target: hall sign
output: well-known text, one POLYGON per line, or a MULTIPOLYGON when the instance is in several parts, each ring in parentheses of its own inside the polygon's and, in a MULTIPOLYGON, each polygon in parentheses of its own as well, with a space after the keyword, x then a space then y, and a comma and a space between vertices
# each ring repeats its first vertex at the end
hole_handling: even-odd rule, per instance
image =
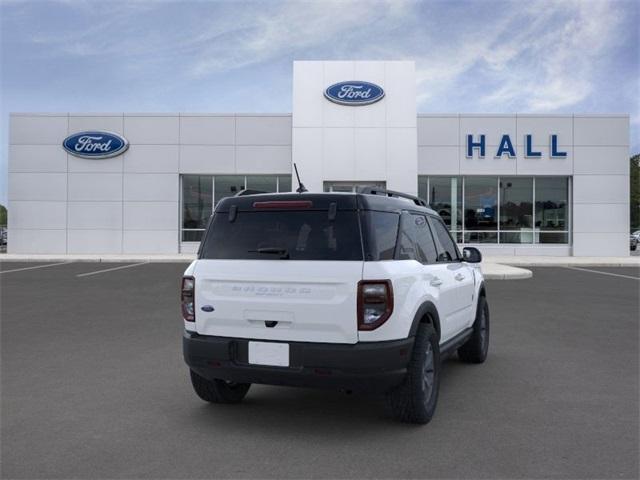
POLYGON ((338 104, 351 106, 368 105, 376 102, 380 100, 384 97, 385 93, 382 87, 372 83, 363 81, 347 81, 334 84, 325 89, 324 95, 328 100, 338 104))
POLYGON ((63 142, 63 148, 69 153, 78 157, 90 159, 101 159, 115 157, 125 152, 129 145, 128 141, 123 137, 115 133, 103 131, 86 131, 73 134, 67 137, 63 142))
MULTIPOLYGON (((469 134, 466 137, 466 158, 473 158, 476 151, 479 158, 484 158, 486 151, 486 136, 483 134, 476 136, 469 134)), ((516 149, 509 135, 502 135, 502 136, 495 154, 494 158, 502 158, 505 154, 509 158, 516 158, 516 149)), ((551 134, 549 142, 550 142, 549 153, 550 158, 562 159, 567 158, 567 152, 560 151, 558 144, 558 134, 551 134)), ((533 135, 527 134, 524 139, 525 158, 542 158, 542 152, 534 149, 534 144, 533 135)))

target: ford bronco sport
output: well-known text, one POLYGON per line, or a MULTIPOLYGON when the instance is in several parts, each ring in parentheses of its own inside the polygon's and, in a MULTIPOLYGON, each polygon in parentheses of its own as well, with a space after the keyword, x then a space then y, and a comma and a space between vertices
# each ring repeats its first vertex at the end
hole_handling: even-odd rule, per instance
POLYGON ((404 422, 427 423, 434 415, 438 394, 442 357, 455 352, 463 362, 483 363, 487 355, 489 336, 489 313, 482 273, 478 267, 482 257, 476 248, 465 248, 461 254, 440 217, 419 198, 383 190, 368 189, 358 193, 300 193, 239 195, 220 200, 210 220, 196 260, 186 269, 182 282, 181 300, 184 323, 183 349, 195 393, 205 401, 216 403, 240 403, 253 383, 276 385, 327 387, 344 390, 385 392, 392 415, 404 422))

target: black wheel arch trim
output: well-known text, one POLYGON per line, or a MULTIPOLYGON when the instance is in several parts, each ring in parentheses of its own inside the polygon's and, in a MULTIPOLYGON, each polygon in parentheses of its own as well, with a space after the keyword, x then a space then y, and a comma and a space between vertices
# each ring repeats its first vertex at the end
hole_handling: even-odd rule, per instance
POLYGON ((440 338, 441 332, 439 316, 436 306, 430 301, 426 301, 418 309, 413 319, 409 334, 409 337, 415 336, 421 322, 426 318, 430 318, 432 324, 437 333, 438 341, 440 338))
POLYGON ((483 280, 480 284, 478 291, 478 295, 486 297, 486 290, 485 283, 483 280))

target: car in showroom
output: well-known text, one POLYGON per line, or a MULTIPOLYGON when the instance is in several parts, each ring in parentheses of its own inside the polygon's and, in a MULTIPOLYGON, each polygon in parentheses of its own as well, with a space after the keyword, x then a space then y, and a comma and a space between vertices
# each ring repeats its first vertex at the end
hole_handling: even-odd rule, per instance
POLYGON ((421 198, 376 188, 364 188, 354 193, 316 193, 240 194, 220 200, 209 222, 196 259, 188 266, 182 279, 181 301, 184 326, 183 351, 194 390, 201 399, 214 403, 239 403, 253 384, 284 385, 384 393, 391 414, 400 421, 425 424, 433 417, 438 397, 442 358, 455 353, 463 363, 484 363, 489 347, 489 310, 485 285, 479 265, 482 253, 469 246, 460 252, 441 218, 421 198))

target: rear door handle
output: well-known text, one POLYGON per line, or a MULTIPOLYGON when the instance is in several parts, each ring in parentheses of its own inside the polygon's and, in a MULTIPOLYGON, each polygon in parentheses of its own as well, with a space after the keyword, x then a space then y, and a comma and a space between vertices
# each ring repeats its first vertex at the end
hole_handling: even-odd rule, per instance
POLYGON ((465 279, 465 276, 463 274, 459 273, 457 273, 454 278, 458 281, 461 281, 465 279))
POLYGON ((436 287, 441 286, 443 282, 438 277, 434 277, 430 282, 430 285, 436 287))

